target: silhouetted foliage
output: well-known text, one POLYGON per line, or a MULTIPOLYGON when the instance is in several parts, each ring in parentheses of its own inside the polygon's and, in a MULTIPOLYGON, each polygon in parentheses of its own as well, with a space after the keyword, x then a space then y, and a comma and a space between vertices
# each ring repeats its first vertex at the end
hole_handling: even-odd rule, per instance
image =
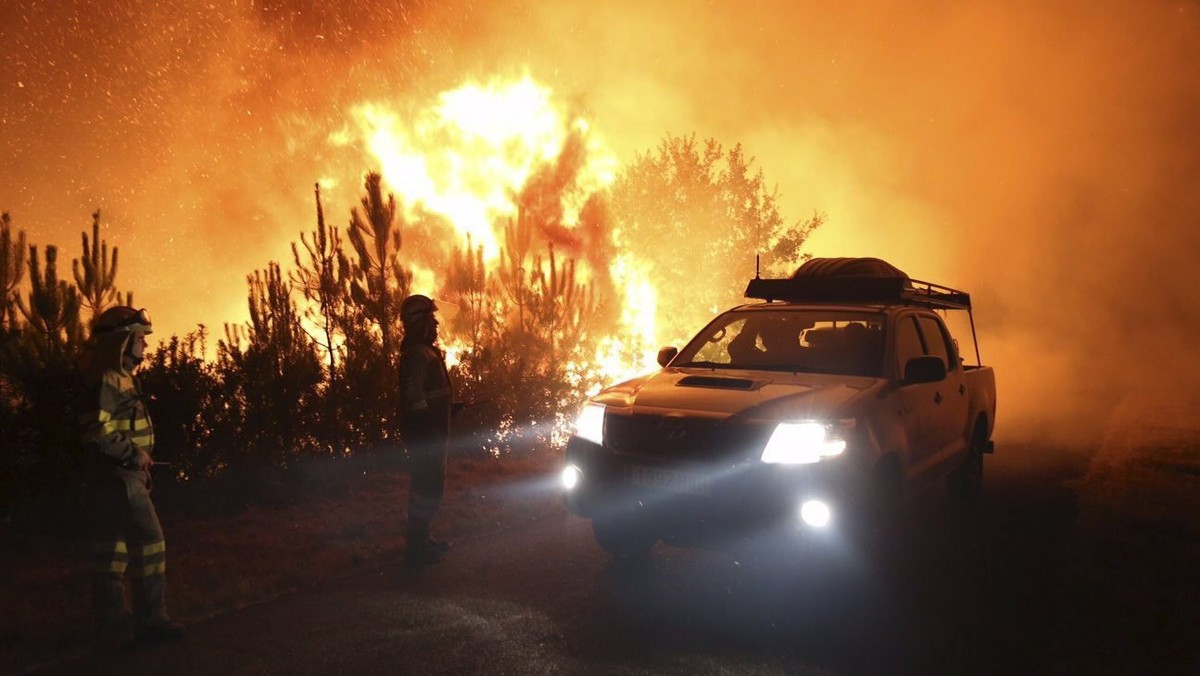
MULTIPOLYGON (((9 213, 3 212, 0 216, 0 429, 7 431, 0 435, 0 459, 4 459, 0 468, 5 478, 14 475, 10 471, 11 463, 23 441, 17 437, 23 428, 19 414, 21 392, 13 381, 12 369, 18 365, 14 362, 16 342, 20 337, 15 305, 17 289, 24 276, 25 270, 26 240, 24 231, 14 234, 9 213)), ((7 493, 13 489, 8 485, 12 479, 0 480, 0 491, 7 493)))
POLYGON ((218 475, 225 468, 233 441, 227 434, 223 439, 221 433, 230 417, 225 410, 220 377, 213 363, 205 359, 207 348, 207 329, 202 325, 182 338, 172 335, 149 354, 139 371, 139 378, 145 391, 152 394, 148 404, 155 427, 155 455, 160 460, 172 463, 170 474, 185 480, 198 480, 218 475))
POLYGON ((76 289, 57 277, 57 247, 46 246, 44 269, 36 246, 29 246, 30 288, 25 299, 17 296, 16 303, 24 322, 15 333, 10 332, 0 350, 0 376, 8 416, 21 423, 6 431, 3 453, 3 472, 14 484, 6 487, 4 499, 16 503, 27 502, 51 489, 56 495, 68 487, 67 495, 77 495, 83 476, 76 431, 74 404, 79 395, 80 381, 78 366, 79 350, 82 344, 82 327, 79 320, 79 296, 76 289))
POLYGON ((234 438, 237 449, 255 449, 252 454, 230 458, 230 462, 244 462, 253 465, 286 465, 291 460, 319 447, 308 427, 317 411, 316 400, 318 386, 322 379, 321 360, 300 324, 299 314, 278 264, 273 261, 265 271, 258 271, 248 277, 250 322, 243 327, 226 326, 226 338, 218 342, 217 368, 223 385, 224 402, 236 430, 234 438))

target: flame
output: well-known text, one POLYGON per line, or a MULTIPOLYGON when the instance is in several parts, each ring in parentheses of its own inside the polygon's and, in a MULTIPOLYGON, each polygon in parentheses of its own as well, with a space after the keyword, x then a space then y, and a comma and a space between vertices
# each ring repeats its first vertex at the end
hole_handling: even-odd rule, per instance
POLYGON ((443 352, 447 368, 452 368, 461 363, 464 353, 469 350, 469 346, 465 341, 455 338, 442 341, 440 346, 443 352))
MULTIPOLYGON (((623 299, 618 333, 601 340, 594 360, 600 369, 603 383, 618 382, 657 368, 656 293, 645 267, 639 264, 630 253, 622 253, 615 258, 610 269, 623 299)), ((588 394, 593 394, 601 385, 597 383, 588 394)))
MULTIPOLYGON (((505 223, 518 213, 517 199, 536 171, 557 161, 572 138, 584 142, 584 160, 572 188, 562 193, 562 227, 577 227, 583 206, 591 195, 608 187, 616 178, 617 160, 588 121, 563 109, 554 98, 552 90, 527 76, 514 81, 494 80, 485 84, 470 83, 440 94, 432 105, 405 116, 381 102, 365 102, 351 109, 352 126, 328 137, 335 146, 360 142, 380 169, 384 180, 411 220, 422 213, 439 215, 451 229, 457 244, 481 247, 488 273, 498 272, 505 223)), ((656 293, 643 265, 631 251, 623 251, 616 233, 608 233, 616 254, 607 265, 622 311, 614 334, 600 338, 592 363, 570 363, 567 368, 582 385, 596 391, 600 384, 584 381, 586 372, 608 384, 656 368, 656 293)), ((413 271, 412 291, 432 294, 440 287, 437 271, 413 264, 410 257, 405 262, 413 271)), ((448 365, 457 364, 470 346, 457 335, 442 339, 448 365)), ((580 283, 597 277, 597 269, 578 259, 576 270, 580 283)))
POLYGON ((428 296, 433 297, 438 287, 437 275, 434 271, 419 264, 411 261, 406 261, 406 265, 412 274, 412 279, 410 287, 410 293, 419 293, 428 296))
MULTIPOLYGON (((470 83, 441 94, 435 104, 406 120, 382 103, 363 103, 353 108, 350 114, 369 153, 378 162, 385 181, 403 198, 409 217, 419 208, 445 218, 455 229, 462 244, 469 236, 474 245, 483 247, 485 259, 493 262, 499 255, 502 237, 496 226, 518 211, 514 200, 537 167, 552 161, 560 154, 571 130, 586 135, 589 163, 583 173, 585 190, 598 190, 613 182, 616 160, 583 120, 573 119, 555 105, 551 90, 527 76, 515 82, 493 81, 485 85, 470 83)), ((564 197, 564 225, 575 225, 586 195, 571 194, 564 197)), ((343 131, 330 137, 335 144, 348 144, 351 138, 343 131)))

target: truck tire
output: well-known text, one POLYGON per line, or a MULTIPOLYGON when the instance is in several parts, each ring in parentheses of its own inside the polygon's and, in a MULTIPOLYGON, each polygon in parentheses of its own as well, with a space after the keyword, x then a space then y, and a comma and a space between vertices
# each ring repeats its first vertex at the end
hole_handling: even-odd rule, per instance
POLYGON ((594 535, 599 545, 619 563, 633 563, 647 560, 658 538, 631 519, 610 518, 595 518, 592 523, 594 535))
POLYGON ((951 493, 960 502, 966 505, 976 505, 982 495, 983 479, 984 447, 986 443, 986 429, 981 421, 975 428, 968 446, 966 456, 960 466, 949 476, 951 493))
POLYGON ((902 538, 904 503, 904 481, 901 468, 895 457, 889 457, 879 462, 870 472, 864 501, 860 503, 852 530, 852 536, 868 557, 876 559, 885 559, 893 553, 902 538))

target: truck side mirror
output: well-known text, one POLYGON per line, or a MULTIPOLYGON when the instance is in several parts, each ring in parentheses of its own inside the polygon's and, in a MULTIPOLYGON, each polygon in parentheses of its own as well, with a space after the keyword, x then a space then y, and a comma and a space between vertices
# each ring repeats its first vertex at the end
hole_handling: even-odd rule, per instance
POLYGON ((905 366, 903 385, 939 382, 946 378, 946 365, 941 357, 933 355, 910 358, 905 366))
POLYGON ((657 363, 664 368, 678 355, 678 348, 671 346, 660 348, 657 357, 657 363))

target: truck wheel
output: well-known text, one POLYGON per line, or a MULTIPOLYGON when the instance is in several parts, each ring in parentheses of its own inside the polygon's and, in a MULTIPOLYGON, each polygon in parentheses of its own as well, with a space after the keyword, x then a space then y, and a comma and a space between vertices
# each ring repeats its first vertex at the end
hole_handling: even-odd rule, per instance
POLYGON ((900 540, 904 507, 902 470, 893 457, 882 461, 871 470, 863 501, 859 505, 852 532, 854 538, 870 558, 886 558, 893 552, 900 540))
POLYGON ((964 504, 973 505, 978 502, 982 494, 985 432, 977 427, 968 446, 966 457, 961 466, 950 476, 950 483, 951 491, 955 498, 964 504))
POLYGON ((899 542, 904 520, 904 481, 901 468, 896 462, 886 462, 876 469, 875 484, 874 489, 876 493, 874 506, 872 544, 877 551, 884 554, 891 553, 899 542))
POLYGON ((657 538, 652 534, 629 519, 603 518, 595 518, 592 524, 595 537, 599 545, 615 559, 619 562, 638 562, 648 558, 657 538))

